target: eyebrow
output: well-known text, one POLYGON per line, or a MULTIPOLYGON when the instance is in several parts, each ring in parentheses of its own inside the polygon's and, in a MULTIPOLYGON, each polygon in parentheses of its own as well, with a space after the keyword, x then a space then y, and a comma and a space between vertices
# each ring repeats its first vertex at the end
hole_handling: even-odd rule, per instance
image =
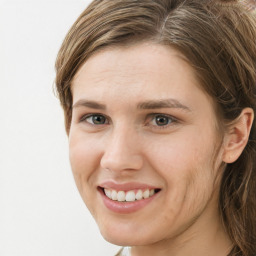
POLYGON ((175 99, 163 99, 159 100, 151 100, 139 103, 138 105, 138 109, 150 109, 167 108, 174 108, 183 109, 188 111, 192 111, 191 110, 188 106, 183 105, 182 103, 175 99))
MULTIPOLYGON (((175 99, 163 99, 159 100, 150 100, 138 103, 137 108, 138 109, 144 109, 142 110, 151 109, 170 108, 175 108, 191 111, 191 109, 187 106, 183 105, 182 103, 175 99)), ((78 100, 71 108, 86 107, 99 110, 106 110, 106 105, 103 104, 98 102, 84 99, 80 99, 82 100, 78 100)))
POLYGON ((82 107, 86 107, 94 109, 103 110, 107 109, 105 108, 107 107, 103 104, 99 103, 95 101, 92 101, 83 99, 78 101, 72 106, 72 110, 73 108, 82 107))

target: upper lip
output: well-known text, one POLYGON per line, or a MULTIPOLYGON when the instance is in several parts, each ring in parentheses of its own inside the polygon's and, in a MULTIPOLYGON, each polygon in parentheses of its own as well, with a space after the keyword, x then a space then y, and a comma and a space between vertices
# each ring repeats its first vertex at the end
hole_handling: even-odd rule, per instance
POLYGON ((159 189, 159 188, 148 184, 136 182, 121 183, 117 183, 112 181, 105 181, 100 184, 99 187, 107 189, 110 189, 120 191, 127 191, 141 189, 159 189))

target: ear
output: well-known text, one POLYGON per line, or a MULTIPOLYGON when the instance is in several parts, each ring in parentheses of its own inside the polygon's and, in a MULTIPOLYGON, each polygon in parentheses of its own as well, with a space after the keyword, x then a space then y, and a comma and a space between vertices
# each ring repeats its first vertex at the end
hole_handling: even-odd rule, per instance
POLYGON ((232 163, 236 161, 242 153, 247 143, 254 118, 254 113, 253 109, 249 108, 244 108, 246 109, 243 109, 239 117, 233 121, 226 132, 226 133, 224 137, 224 146, 223 159, 222 157, 223 162, 228 163, 232 163))

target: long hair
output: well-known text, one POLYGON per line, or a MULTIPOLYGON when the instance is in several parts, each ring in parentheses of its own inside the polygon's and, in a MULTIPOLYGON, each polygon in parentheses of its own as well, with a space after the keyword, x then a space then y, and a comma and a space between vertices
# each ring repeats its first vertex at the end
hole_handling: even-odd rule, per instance
MULTIPOLYGON (((203 90, 211 96, 218 106, 218 117, 220 125, 226 126, 238 117, 244 107, 250 107, 256 112, 256 17, 246 6, 245 1, 209 0, 94 0, 79 17, 68 33, 60 49, 56 62, 56 88, 62 106, 64 110, 66 131, 69 132, 72 115, 72 79, 84 62, 95 52, 105 47, 137 44, 144 41, 148 41, 173 47, 186 57, 198 78, 203 90)), ((248 142, 242 154, 236 162, 227 165, 222 177, 219 201, 219 209, 226 231, 233 243, 233 249, 229 255, 233 256, 237 255, 252 256, 256 254, 256 125, 254 120, 248 142)))

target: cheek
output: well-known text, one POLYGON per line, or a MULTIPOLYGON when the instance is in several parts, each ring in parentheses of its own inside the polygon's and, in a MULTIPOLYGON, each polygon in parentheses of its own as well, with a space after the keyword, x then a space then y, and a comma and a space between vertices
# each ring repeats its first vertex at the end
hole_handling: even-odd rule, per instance
POLYGON ((214 152, 214 146, 210 139, 197 136, 184 136, 181 133, 180 136, 175 136, 167 138, 160 140, 151 141, 147 148, 148 159, 149 159, 154 167, 160 171, 169 175, 173 174, 177 177, 182 178, 182 175, 187 173, 189 176, 189 173, 193 172, 193 169, 197 169, 201 167, 212 166, 212 160, 214 152))
POLYGON ((90 170, 91 168, 95 163, 99 156, 99 153, 97 140, 93 139, 93 136, 86 136, 81 132, 77 131, 73 131, 70 135, 69 140, 69 156, 72 169, 74 173, 80 173, 80 174, 85 172, 85 170, 90 170))
POLYGON ((93 185, 93 175, 98 168, 100 159, 99 149, 97 144, 89 138, 85 138, 84 136, 77 134, 71 134, 69 138, 69 155, 71 167, 74 177, 77 186, 80 193, 85 195, 84 190, 93 185))
POLYGON ((165 185, 170 192, 172 198, 177 204, 186 205, 188 210, 207 200, 213 191, 216 172, 213 168, 213 156, 215 147, 213 144, 214 140, 213 137, 201 136, 201 139, 195 132, 194 136, 184 137, 183 135, 160 141, 151 145, 150 154, 149 158, 154 169, 164 178, 166 185, 165 185))

